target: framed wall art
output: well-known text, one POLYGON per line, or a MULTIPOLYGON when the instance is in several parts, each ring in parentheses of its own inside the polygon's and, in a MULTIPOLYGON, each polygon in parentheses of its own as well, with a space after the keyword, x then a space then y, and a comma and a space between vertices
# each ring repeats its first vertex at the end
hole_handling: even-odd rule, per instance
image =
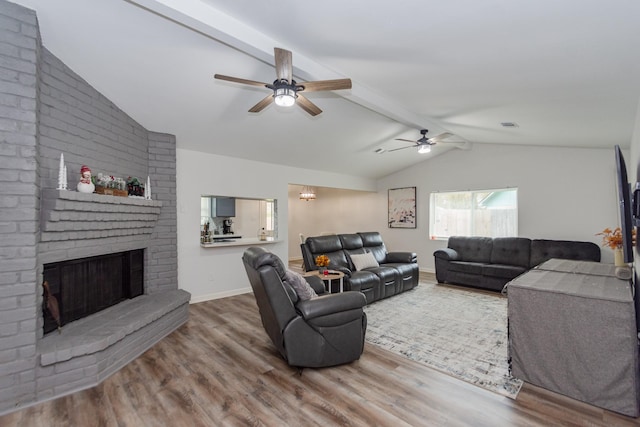
POLYGON ((388 224, 389 228, 416 228, 416 187, 403 187, 405 188, 388 189, 388 224))

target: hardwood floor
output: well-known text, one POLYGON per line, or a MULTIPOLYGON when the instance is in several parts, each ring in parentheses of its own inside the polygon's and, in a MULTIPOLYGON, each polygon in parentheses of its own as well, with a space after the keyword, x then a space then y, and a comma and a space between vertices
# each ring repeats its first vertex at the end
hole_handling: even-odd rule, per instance
POLYGON ((191 305, 189 321, 99 386, 0 417, 0 426, 315 426, 579 426, 640 426, 640 420, 621 416, 526 384, 515 401, 471 385, 369 344, 359 361, 346 365, 322 369, 304 369, 301 375, 278 355, 262 327, 253 295, 245 294, 191 305))

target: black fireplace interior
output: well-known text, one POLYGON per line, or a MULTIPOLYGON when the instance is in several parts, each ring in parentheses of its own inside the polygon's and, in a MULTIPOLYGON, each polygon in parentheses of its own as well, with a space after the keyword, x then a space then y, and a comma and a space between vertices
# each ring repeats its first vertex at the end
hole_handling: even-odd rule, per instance
MULTIPOLYGON (((52 263, 44 265, 44 281, 48 283, 50 294, 56 299, 60 316, 60 322, 61 326, 100 311, 127 299, 133 298, 143 294, 144 266, 144 249, 110 254, 99 256, 52 263)), ((57 323, 47 305, 46 295, 43 301, 44 335, 57 329, 57 323)))

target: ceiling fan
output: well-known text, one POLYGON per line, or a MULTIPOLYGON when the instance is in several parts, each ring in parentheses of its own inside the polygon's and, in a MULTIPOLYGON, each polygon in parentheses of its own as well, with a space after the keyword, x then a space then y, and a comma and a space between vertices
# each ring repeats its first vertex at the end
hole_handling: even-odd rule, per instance
POLYGON ((274 91, 251 108, 248 112, 260 112, 274 101, 276 105, 288 107, 297 104, 305 111, 314 117, 323 111, 317 106, 300 93, 303 92, 311 92, 350 89, 352 85, 350 78, 297 83, 292 77, 292 52, 278 47, 274 48, 276 73, 277 77, 272 84, 218 74, 214 74, 214 78, 247 85, 258 86, 262 86, 274 91))
POLYGON ((428 132, 427 128, 420 130, 422 137, 416 141, 406 139, 398 138, 394 140, 412 143, 414 145, 388 150, 388 152, 391 152, 405 149, 418 147, 418 152, 422 154, 427 153, 431 151, 431 147, 437 143, 441 142, 445 139, 454 135, 448 132, 442 133, 431 138, 427 138, 426 135, 428 132))

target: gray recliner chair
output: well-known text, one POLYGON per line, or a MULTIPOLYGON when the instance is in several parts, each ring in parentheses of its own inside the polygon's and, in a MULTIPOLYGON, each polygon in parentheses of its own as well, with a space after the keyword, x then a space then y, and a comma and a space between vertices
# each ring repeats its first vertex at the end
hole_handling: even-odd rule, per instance
POLYGON ((324 285, 318 277, 307 277, 307 281, 319 296, 305 301, 299 299, 294 289, 284 280, 286 269, 282 262, 276 255, 258 247, 250 247, 244 253, 242 258, 259 310, 263 326, 276 348, 289 365, 301 368, 306 367, 327 367, 351 362, 358 359, 363 351, 367 320, 363 307, 367 304, 363 294, 359 292, 347 292, 334 294, 324 293, 324 285))

